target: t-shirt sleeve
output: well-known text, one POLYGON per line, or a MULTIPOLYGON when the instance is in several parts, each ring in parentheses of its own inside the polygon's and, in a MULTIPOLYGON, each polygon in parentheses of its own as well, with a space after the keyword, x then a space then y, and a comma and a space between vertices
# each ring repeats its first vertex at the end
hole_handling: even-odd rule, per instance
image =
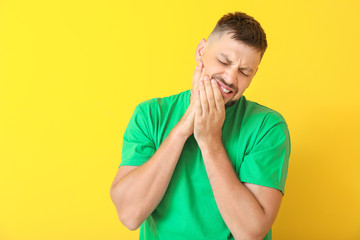
POLYGON ((282 191, 283 196, 287 176, 289 159, 291 150, 289 130, 285 120, 279 115, 272 115, 271 119, 261 127, 256 138, 255 144, 249 153, 245 155, 244 159, 240 168, 240 181, 275 188, 282 191))
POLYGON ((149 124, 150 118, 146 121, 143 113, 139 104, 135 109, 135 110, 124 133, 123 139, 122 154, 122 160, 119 166, 128 165, 138 166, 144 163, 154 154, 156 150, 154 142, 149 128, 149 124))

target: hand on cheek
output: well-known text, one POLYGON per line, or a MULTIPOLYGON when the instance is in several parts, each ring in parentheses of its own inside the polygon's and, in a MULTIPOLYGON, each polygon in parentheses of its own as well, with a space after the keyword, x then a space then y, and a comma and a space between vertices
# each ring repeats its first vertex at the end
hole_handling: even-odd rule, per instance
POLYGON ((200 89, 196 93, 195 109, 194 130, 194 136, 198 143, 201 149, 204 146, 210 146, 210 144, 216 144, 221 142, 222 134, 222 128, 225 118, 225 110, 224 101, 216 81, 214 80, 210 80, 209 76, 204 76, 203 81, 200 81, 198 88, 200 89))
POLYGON ((187 138, 192 134, 193 134, 194 128, 195 110, 194 105, 195 107, 196 97, 196 91, 198 91, 199 83, 199 82, 203 80, 204 74, 204 68, 202 63, 201 63, 196 66, 196 67, 194 71, 193 78, 193 89, 191 90, 191 94, 190 103, 186 111, 182 117, 179 121, 175 129, 179 129, 180 136, 183 136, 187 138))
POLYGON ((193 75, 192 87, 193 87, 191 91, 192 95, 192 99, 193 98, 193 94, 194 96, 198 90, 199 82, 203 80, 204 74, 205 71, 204 66, 202 62, 200 62, 195 68, 193 75))

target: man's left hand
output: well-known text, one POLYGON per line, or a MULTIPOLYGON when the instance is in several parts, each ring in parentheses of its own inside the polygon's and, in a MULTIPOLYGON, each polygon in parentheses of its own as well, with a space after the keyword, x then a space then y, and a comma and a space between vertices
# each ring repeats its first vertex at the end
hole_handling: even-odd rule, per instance
POLYGON ((194 136, 200 148, 214 146, 218 144, 222 143, 222 128, 225 118, 225 103, 216 80, 210 80, 209 76, 205 76, 200 83, 198 90, 196 94, 195 110, 194 129, 194 136))

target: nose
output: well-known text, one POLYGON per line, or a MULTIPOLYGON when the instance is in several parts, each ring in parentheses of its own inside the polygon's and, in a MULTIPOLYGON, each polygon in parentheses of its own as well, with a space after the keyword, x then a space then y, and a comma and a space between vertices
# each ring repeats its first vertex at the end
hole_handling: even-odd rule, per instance
POLYGON ((228 84, 234 84, 235 81, 236 83, 237 77, 237 69, 233 67, 228 67, 226 70, 226 79, 225 79, 228 84))

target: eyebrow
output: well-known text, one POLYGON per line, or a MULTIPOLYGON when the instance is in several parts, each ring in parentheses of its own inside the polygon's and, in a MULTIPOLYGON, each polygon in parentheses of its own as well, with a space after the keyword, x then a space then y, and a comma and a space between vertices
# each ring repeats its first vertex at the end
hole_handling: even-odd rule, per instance
MULTIPOLYGON (((226 61, 230 63, 230 64, 234 63, 227 57, 228 56, 223 53, 220 53, 220 56, 224 58, 225 60, 226 61)), ((253 70, 249 68, 243 67, 239 68, 241 70, 249 71, 252 75, 253 71, 253 70)))

